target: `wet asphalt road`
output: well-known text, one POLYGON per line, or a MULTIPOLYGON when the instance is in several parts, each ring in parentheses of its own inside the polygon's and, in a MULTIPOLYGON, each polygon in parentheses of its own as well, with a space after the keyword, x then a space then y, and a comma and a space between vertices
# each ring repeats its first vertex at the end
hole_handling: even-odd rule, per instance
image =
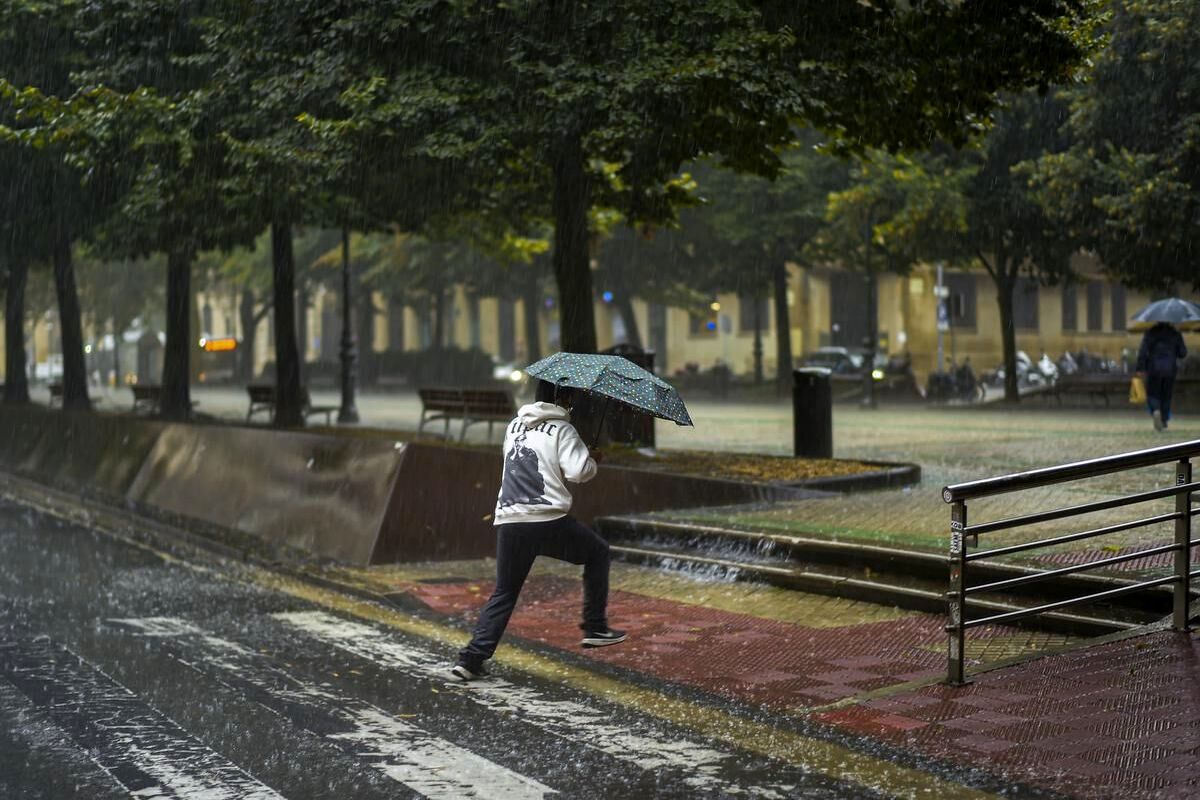
POLYGON ((235 798, 523 798, 872 797, 863 789, 737 750, 575 689, 501 668, 496 678, 466 688, 448 680, 452 648, 353 618, 244 582, 241 567, 175 563, 149 550, 10 505, 0 505, 0 798, 132 797, 235 798))

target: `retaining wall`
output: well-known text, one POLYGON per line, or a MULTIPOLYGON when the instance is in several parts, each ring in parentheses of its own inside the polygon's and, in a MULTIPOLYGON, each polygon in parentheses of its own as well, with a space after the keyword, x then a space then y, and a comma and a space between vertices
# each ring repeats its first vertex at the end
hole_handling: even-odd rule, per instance
MULTIPOLYGON (((55 486, 210 529, 237 531, 273 547, 297 549, 317 556, 361 565, 381 563, 482 557, 495 553, 492 517, 501 471, 500 449, 486 450, 358 436, 221 425, 166 423, 128 416, 56 411, 30 407, 0 409, 0 468, 55 486)), ((602 515, 638 513, 673 508, 757 502, 812 496, 813 492, 794 487, 764 485, 648 471, 604 465, 595 479, 577 492, 574 514, 586 522, 602 515)))

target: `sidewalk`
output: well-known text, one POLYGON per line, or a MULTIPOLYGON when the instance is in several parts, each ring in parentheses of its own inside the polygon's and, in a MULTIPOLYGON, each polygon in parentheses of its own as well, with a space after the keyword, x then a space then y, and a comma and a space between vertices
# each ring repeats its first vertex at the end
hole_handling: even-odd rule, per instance
MULTIPOLYGON (((1200 776, 1200 696, 1190 687, 1200 650, 1197 638, 1155 628, 1089 646, 1062 636, 999 626, 970 631, 967 651, 972 669, 995 668, 976 674, 968 687, 941 686, 945 663, 944 618, 859 602, 614 564, 610 616, 615 626, 630 629, 630 642, 619 647, 580 652, 576 622, 581 593, 576 569, 538 562, 496 660, 503 666, 506 648, 520 642, 636 681, 664 682, 713 701, 769 711, 774 719, 812 725, 869 749, 883 745, 938 772, 939 766, 984 770, 994 781, 1045 790, 1083 798, 1193 797, 1200 776)), ((390 596, 395 603, 468 627, 492 588, 489 561, 330 571, 325 576, 390 596)))

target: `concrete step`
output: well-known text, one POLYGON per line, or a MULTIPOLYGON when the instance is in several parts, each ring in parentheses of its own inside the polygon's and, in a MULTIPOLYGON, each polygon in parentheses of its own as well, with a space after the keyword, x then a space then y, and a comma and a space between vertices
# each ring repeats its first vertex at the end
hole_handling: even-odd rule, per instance
MULTIPOLYGON (((934 613, 947 612, 948 562, 945 556, 878 546, 787 535, 767 534, 628 517, 599 519, 597 527, 612 545, 614 557, 667 568, 708 571, 743 580, 757 580, 788 588, 888 604, 934 613)), ((1152 589, 1065 611, 1051 612, 1023 621, 1028 626, 1088 635, 1121 630, 1159 620, 1170 611, 1171 593, 1152 589)), ((971 618, 1021 609, 1128 585, 1135 582, 1110 576, 1074 575, 1014 588, 1010 592, 972 596, 968 607, 971 618)), ((971 583, 976 585, 1037 572, 1018 565, 972 564, 971 583)))

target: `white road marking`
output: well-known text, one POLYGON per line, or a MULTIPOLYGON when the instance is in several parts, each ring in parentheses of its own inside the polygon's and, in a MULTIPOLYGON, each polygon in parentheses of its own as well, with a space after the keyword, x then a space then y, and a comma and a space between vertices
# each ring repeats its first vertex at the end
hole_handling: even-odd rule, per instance
MULTIPOLYGON (((549 734, 581 744, 648 771, 667 769, 679 771, 681 781, 699 790, 766 798, 791 798, 796 787, 782 784, 742 786, 722 779, 719 774, 734 763, 732 755, 646 724, 631 725, 611 721, 611 711, 577 701, 549 698, 536 688, 520 686, 496 677, 468 684, 463 696, 487 708, 504 712, 549 734)), ((275 618, 319 640, 384 667, 391 668, 420 679, 448 681, 448 664, 442 656, 404 643, 372 627, 318 611, 273 614, 275 618)))
POLYGON ((466 796, 488 800, 537 800, 558 793, 553 789, 436 736, 369 703, 343 693, 328 684, 315 684, 292 676, 274 664, 271 659, 237 643, 214 636, 194 624, 174 617, 111 619, 149 637, 177 637, 186 664, 240 692, 249 686, 255 699, 266 708, 302 726, 313 723, 314 712, 342 728, 330 733, 329 724, 307 729, 333 742, 346 752, 431 800, 458 800, 466 796))
POLYGON ((108 675, 65 648, 42 638, 32 642, 0 643, 0 676, 8 680, 88 753, 89 757, 135 798, 177 797, 187 800, 280 800, 280 795, 184 731, 178 724, 158 711, 108 675))

